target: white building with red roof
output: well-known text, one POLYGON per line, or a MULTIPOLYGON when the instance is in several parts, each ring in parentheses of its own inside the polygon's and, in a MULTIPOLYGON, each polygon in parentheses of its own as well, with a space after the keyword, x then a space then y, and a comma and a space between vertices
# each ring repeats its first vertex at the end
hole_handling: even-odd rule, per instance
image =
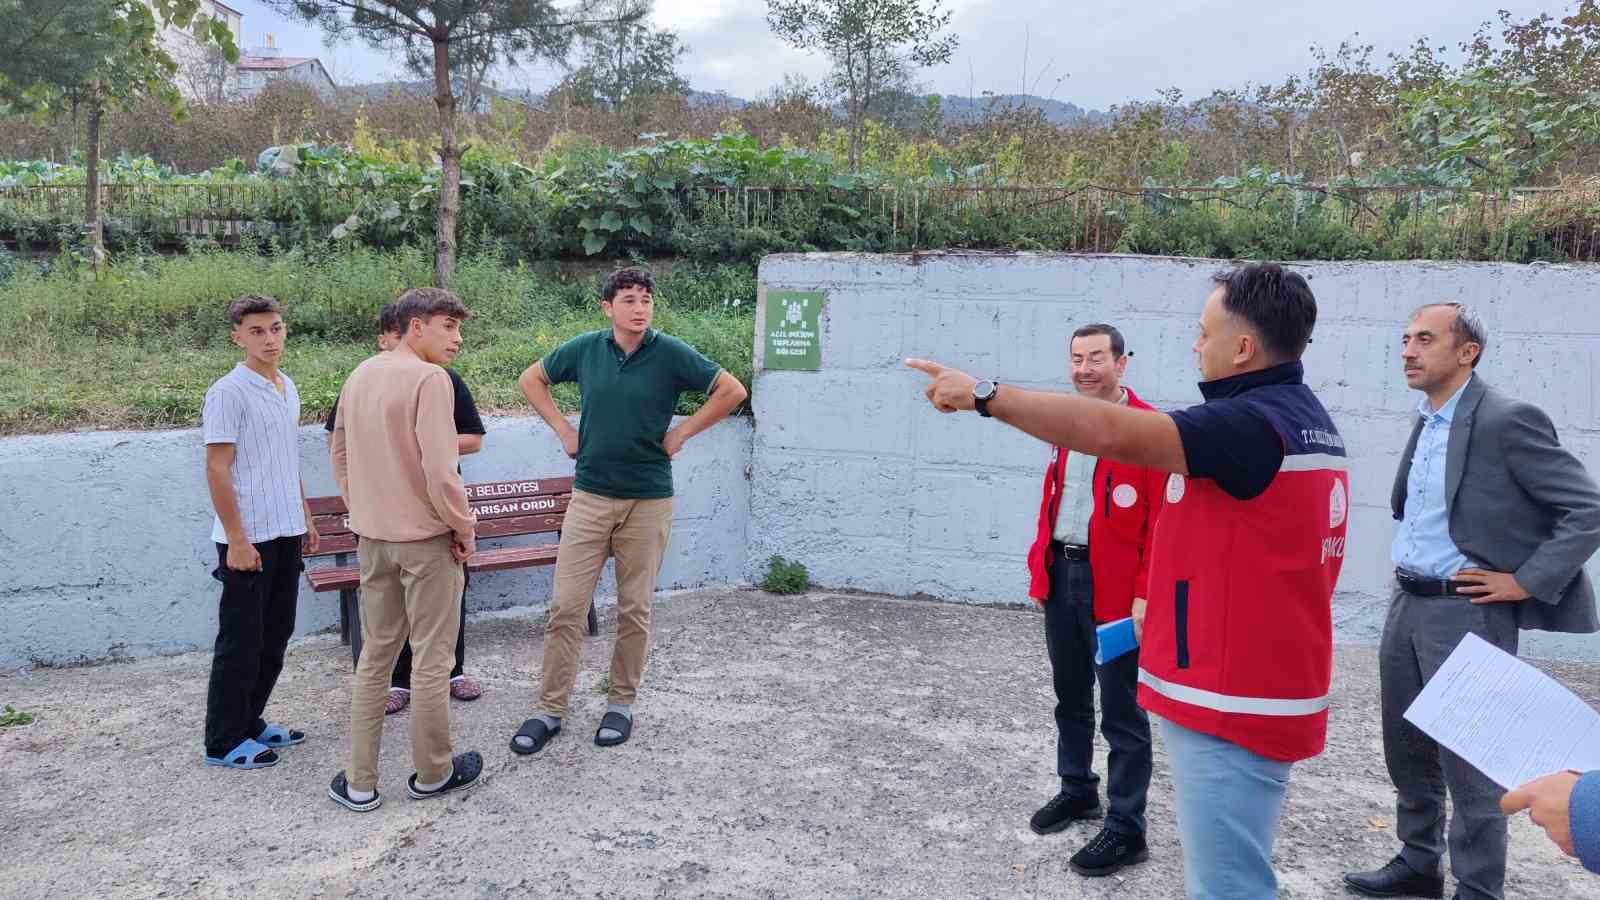
POLYGON ((302 83, 326 98, 332 99, 336 93, 336 84, 318 58, 283 56, 275 44, 273 35, 268 34, 262 46, 242 51, 236 67, 235 78, 229 94, 240 99, 253 97, 274 80, 285 80, 302 83))

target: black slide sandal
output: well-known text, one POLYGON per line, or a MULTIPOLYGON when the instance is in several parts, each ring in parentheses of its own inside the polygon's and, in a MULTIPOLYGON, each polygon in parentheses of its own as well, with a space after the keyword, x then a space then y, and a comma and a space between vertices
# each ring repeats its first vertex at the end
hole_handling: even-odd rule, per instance
POLYGON ((511 750, 520 755, 529 755, 539 752, 547 742, 561 731, 560 725, 552 729, 542 720, 538 718, 532 718, 525 721, 513 737, 510 743, 511 750), (517 738, 528 738, 531 742, 531 746, 525 747, 518 743, 517 738))
POLYGON ((595 744, 604 747, 620 745, 630 738, 633 724, 632 718, 613 711, 608 711, 603 717, 595 736, 595 744), (617 738, 601 738, 600 731, 608 729, 621 733, 617 738))

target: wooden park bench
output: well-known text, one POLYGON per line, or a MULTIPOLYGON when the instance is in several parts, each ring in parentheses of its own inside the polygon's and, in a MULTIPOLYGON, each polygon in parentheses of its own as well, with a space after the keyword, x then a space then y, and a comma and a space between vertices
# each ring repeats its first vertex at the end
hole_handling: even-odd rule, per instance
MULTIPOLYGON (((475 531, 478 548, 467 561, 468 572, 497 571, 555 564, 562 522, 570 500, 573 479, 569 476, 465 485, 469 501, 478 519, 475 531), (482 549, 483 542, 489 539, 553 533, 555 541, 533 545, 482 549)), ((358 659, 361 645, 358 594, 361 567, 354 561, 359 537, 350 530, 347 506, 339 495, 307 498, 321 539, 318 551, 313 557, 334 557, 334 566, 306 570, 305 577, 316 592, 338 591, 340 596, 340 641, 352 646, 352 659, 358 659)), ((592 601, 586 618, 590 636, 598 633, 597 616, 592 601)))

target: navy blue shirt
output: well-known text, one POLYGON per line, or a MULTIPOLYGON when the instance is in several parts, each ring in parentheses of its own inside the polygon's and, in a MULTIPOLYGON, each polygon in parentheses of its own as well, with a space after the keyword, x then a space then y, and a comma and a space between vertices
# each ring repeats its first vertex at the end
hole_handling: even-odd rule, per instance
POLYGON ((1267 489, 1282 466, 1285 454, 1285 442, 1259 405, 1242 396, 1251 390, 1274 385, 1302 385, 1304 369, 1299 360, 1198 385, 1205 403, 1170 414, 1179 429, 1190 477, 1211 479, 1229 495, 1241 501, 1253 499, 1267 489))

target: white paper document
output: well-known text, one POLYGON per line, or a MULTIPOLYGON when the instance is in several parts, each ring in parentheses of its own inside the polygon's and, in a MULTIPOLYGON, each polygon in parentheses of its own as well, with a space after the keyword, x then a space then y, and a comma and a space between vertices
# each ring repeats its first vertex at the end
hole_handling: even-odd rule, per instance
POLYGON ((1406 719, 1508 791, 1536 778, 1566 769, 1585 771, 1600 769, 1600 714, 1556 681, 1526 663, 1469 633, 1449 656, 1404 715, 1406 719))

